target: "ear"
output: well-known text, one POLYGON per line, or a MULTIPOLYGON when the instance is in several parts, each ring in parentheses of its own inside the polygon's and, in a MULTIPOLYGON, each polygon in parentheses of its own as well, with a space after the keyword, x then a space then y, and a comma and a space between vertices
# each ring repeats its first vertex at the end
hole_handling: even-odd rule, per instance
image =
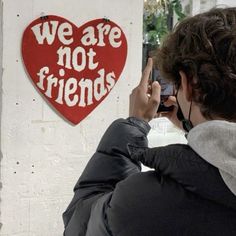
POLYGON ((181 78, 181 88, 182 86, 183 93, 187 101, 191 101, 192 99, 192 88, 189 82, 188 81, 186 74, 182 71, 179 71, 179 74, 181 78))

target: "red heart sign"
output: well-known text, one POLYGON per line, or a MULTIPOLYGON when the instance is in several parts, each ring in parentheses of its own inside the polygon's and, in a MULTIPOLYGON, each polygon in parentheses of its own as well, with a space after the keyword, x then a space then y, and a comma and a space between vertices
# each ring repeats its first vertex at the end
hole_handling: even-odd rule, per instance
POLYGON ((100 104, 107 96, 119 78, 125 64, 127 53, 127 40, 121 28, 112 21, 105 19, 97 19, 89 22, 78 28, 72 23, 62 17, 50 15, 51 16, 42 17, 34 21, 28 26, 24 32, 22 42, 22 54, 25 66, 28 73, 35 86, 44 97, 61 115, 74 124, 78 124, 82 120, 100 104))

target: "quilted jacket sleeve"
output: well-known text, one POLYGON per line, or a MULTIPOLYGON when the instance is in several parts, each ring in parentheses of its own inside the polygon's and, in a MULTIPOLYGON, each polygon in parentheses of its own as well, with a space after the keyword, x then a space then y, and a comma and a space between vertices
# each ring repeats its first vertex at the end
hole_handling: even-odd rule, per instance
POLYGON ((141 148, 147 148, 147 134, 151 127, 144 121, 131 117, 127 119, 119 119, 113 122, 107 130, 101 140, 95 153, 90 160, 74 188, 74 196, 66 211, 64 212, 63 217, 65 228, 64 236, 74 236, 78 235, 82 236, 87 235, 92 235, 91 231, 91 227, 88 227, 88 222, 92 221, 92 227, 96 227, 96 224, 100 225, 101 234, 97 232, 96 235, 109 235, 109 227, 99 222, 99 214, 102 214, 102 210, 108 202, 117 183, 125 179, 131 175, 141 171, 140 163, 139 161, 131 160, 128 147, 129 145, 141 148), (94 220, 90 218, 94 217, 94 211, 96 215, 94 220))

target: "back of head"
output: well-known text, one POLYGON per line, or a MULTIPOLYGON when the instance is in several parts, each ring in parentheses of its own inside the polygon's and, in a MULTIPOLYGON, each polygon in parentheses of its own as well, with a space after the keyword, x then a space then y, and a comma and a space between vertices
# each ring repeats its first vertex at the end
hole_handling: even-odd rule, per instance
POLYGON ((168 36, 159 49, 157 53, 157 65, 163 77, 172 81, 178 85, 180 81, 179 71, 184 71, 193 89, 193 101, 199 105, 202 113, 206 118, 211 119, 218 117, 231 121, 236 121, 236 8, 216 8, 207 12, 187 18, 180 22, 168 36))

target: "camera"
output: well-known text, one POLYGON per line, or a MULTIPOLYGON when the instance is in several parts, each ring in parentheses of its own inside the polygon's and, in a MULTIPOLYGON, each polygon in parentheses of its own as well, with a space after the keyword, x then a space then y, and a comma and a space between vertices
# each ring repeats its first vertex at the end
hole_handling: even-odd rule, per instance
POLYGON ((161 101, 158 109, 157 112, 165 112, 172 111, 174 108, 174 106, 166 107, 164 104, 164 103, 168 98, 170 96, 174 95, 174 85, 168 81, 161 77, 160 73, 158 69, 153 68, 152 70, 151 77, 151 82, 158 81, 161 87, 161 101))

